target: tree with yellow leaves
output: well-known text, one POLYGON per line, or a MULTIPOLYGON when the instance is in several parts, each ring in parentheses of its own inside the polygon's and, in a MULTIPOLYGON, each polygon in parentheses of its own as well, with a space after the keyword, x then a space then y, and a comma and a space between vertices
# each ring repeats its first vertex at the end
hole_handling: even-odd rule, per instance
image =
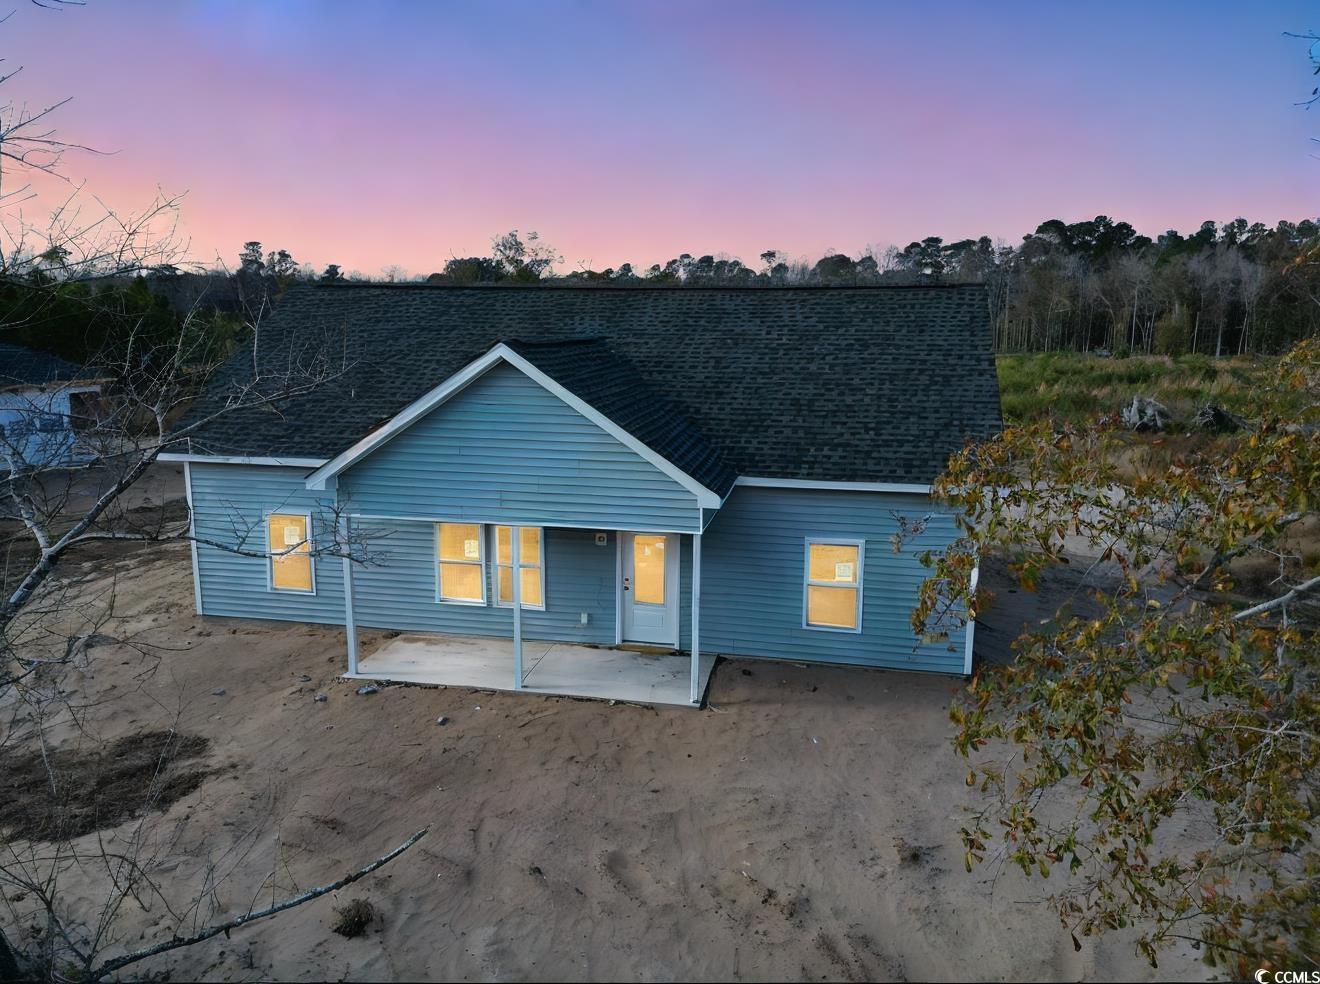
POLYGON ((1087 564, 1085 612, 1066 605, 1016 639, 1010 665, 982 669, 951 709, 957 751, 969 760, 967 780, 984 798, 961 831, 967 867, 995 860, 1050 879, 1060 917, 1077 938, 1117 927, 1138 927, 1142 952, 1154 963, 1161 947, 1181 938, 1202 949, 1207 962, 1241 976, 1263 967, 1315 970, 1320 966, 1320 853, 1315 843, 1320 796, 1320 552, 1320 339, 1299 344, 1254 391, 1249 426, 1134 469, 1131 435, 1107 421, 1060 430, 1045 424, 1014 428, 956 455, 935 491, 961 514, 962 537, 949 551, 925 559, 933 567, 912 622, 926 636, 945 633, 990 600, 976 595, 972 574, 981 557, 1002 557, 1022 586, 1032 589, 1061 565, 1087 564), (1252 561, 1269 569, 1249 590, 1239 574, 1252 561))

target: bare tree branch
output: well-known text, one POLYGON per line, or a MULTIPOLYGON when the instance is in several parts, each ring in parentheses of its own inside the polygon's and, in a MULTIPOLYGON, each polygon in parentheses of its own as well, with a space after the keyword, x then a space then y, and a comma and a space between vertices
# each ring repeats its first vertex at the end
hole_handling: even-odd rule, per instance
POLYGON ((1283 595, 1251 607, 1235 614, 1233 617, 1234 621, 1241 621, 1285 606, 1303 594, 1320 588, 1320 575, 1294 587, 1283 595))
POLYGON ((242 915, 207 928, 188 937, 171 939, 132 953, 103 962, 89 973, 88 980, 96 981, 126 966, 171 950, 193 945, 253 922, 293 908, 337 890, 362 878, 383 866, 418 842, 429 830, 429 826, 418 831, 397 847, 361 868, 329 884, 317 887, 258 911, 250 911, 242 915))

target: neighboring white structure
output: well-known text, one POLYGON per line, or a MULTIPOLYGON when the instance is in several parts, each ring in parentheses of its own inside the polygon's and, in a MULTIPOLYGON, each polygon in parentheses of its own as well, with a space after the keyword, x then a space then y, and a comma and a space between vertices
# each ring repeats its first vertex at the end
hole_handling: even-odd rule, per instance
POLYGON ((78 432, 89 417, 87 405, 100 391, 100 383, 81 367, 59 357, 7 343, 0 343, 0 471, 76 464, 86 457, 79 445, 78 432))

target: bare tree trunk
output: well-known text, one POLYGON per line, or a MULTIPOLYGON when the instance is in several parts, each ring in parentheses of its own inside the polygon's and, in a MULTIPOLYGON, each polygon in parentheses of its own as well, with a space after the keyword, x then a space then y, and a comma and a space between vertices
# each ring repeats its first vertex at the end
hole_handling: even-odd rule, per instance
POLYGON ((1130 347, 1134 349, 1138 348, 1137 333, 1138 305, 1138 289, 1134 288, 1130 333, 1131 334, 1130 347))

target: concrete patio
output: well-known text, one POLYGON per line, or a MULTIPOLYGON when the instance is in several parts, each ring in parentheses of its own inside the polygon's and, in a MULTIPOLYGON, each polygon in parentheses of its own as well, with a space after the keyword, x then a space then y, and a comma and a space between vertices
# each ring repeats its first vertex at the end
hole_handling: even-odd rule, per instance
MULTIPOLYGON (((523 692, 690 707, 691 661, 686 654, 656 653, 524 639, 523 645, 524 673, 523 692)), ((514 691, 514 659, 511 639, 450 635, 400 635, 360 659, 357 673, 345 674, 350 678, 514 691)), ((699 664, 699 691, 704 695, 716 656, 702 653, 699 664)))

